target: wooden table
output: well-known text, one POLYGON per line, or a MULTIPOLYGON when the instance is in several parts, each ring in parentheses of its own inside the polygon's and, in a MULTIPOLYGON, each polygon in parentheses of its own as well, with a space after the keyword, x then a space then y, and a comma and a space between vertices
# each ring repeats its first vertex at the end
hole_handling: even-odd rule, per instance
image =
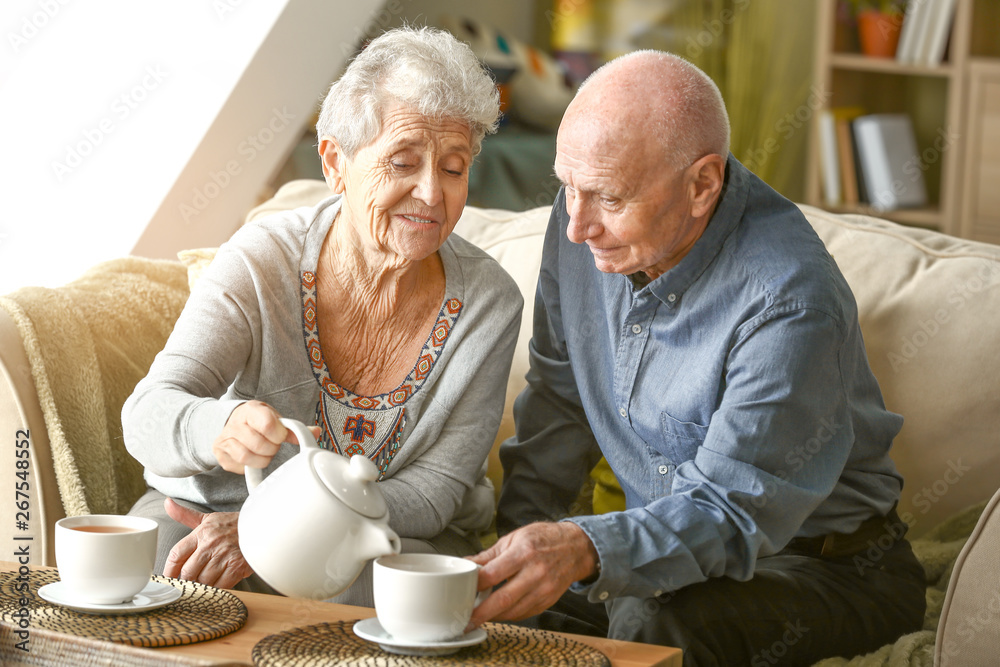
MULTIPOLYGON (((136 654, 142 653, 190 659, 198 664, 213 665, 252 664, 251 654, 253 646, 266 636, 298 627, 318 623, 360 619, 374 616, 374 610, 369 608, 238 591, 232 591, 247 607, 248 619, 243 628, 219 639, 181 646, 153 649, 133 649, 136 654)), ((608 656, 613 667, 681 667, 681 651, 675 648, 568 634, 566 636, 596 648, 608 656)), ((0 561, 0 570, 15 569, 12 563, 0 561)))

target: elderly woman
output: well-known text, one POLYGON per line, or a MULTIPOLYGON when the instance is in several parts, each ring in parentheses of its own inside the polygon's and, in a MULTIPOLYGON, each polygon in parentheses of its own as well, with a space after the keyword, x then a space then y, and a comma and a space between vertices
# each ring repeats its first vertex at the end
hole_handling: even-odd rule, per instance
MULTIPOLYGON (((149 490, 130 512, 159 519, 161 535, 157 572, 214 585, 266 590, 238 552, 236 514, 247 496, 244 466, 273 469, 297 453, 295 438, 278 420, 285 416, 311 424, 320 444, 346 456, 367 455, 381 471, 379 484, 390 511, 390 523, 407 550, 467 555, 479 550, 478 534, 492 523, 493 491, 485 474, 487 456, 498 427, 523 304, 514 281, 487 254, 451 233, 465 206, 469 168, 485 134, 495 129, 499 111, 495 85, 469 48, 441 30, 408 28, 390 31, 371 42, 327 93, 317 127, 321 162, 332 196, 315 206, 277 214, 242 228, 222 248, 196 286, 166 346, 122 409, 126 448, 145 466, 149 490)), ((362 576, 339 601, 370 604, 370 574, 362 576)))

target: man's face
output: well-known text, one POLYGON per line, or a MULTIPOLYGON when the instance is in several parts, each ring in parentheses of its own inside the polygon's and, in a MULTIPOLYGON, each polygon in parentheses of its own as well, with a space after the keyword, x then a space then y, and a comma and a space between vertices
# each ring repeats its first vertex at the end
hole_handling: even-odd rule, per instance
POLYGON ((687 170, 676 170, 667 165, 662 150, 641 130, 642 120, 634 125, 635 129, 609 130, 606 125, 577 116, 564 121, 558 133, 555 173, 565 187, 567 211, 570 217, 567 236, 573 243, 586 243, 594 256, 597 268, 603 272, 629 274, 642 271, 654 279, 676 264, 700 236, 705 224, 692 218, 690 201, 693 191, 687 170))

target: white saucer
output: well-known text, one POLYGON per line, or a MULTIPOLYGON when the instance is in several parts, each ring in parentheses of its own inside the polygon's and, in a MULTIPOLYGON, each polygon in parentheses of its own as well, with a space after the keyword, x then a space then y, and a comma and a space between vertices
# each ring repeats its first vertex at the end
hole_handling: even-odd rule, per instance
POLYGON ((395 639, 385 631, 376 617, 359 620, 353 627, 354 633, 363 639, 376 643, 384 650, 391 653, 406 655, 431 656, 438 656, 451 654, 462 648, 480 643, 487 638, 487 632, 480 627, 455 639, 433 642, 413 642, 395 639))
POLYGON ((38 593, 44 600, 79 612, 95 614, 126 614, 144 612, 168 605, 180 598, 182 594, 182 590, 171 585, 151 581, 136 595, 130 601, 114 604, 98 604, 74 600, 63 582, 58 581, 39 588, 38 593))

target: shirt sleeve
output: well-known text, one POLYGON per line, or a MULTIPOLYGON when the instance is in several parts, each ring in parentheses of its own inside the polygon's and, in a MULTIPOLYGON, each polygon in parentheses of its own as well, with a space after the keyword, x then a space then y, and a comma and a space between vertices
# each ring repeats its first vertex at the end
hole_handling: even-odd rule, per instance
POLYGON ((156 357, 146 377, 138 383, 122 410, 123 437, 127 449, 148 471, 163 477, 185 477, 215 469, 218 465, 212 450, 212 444, 233 411, 243 400, 221 399, 247 363, 255 344, 259 344, 260 318, 253 281, 241 254, 224 245, 192 292, 164 348, 156 357))
POLYGON ((702 439, 694 458, 678 466, 670 494, 639 507, 603 515, 573 518, 593 540, 602 561, 602 574, 591 586, 574 585, 594 602, 621 595, 649 597, 721 575, 744 581, 752 576, 757 557, 776 553, 790 540, 837 483, 855 440, 840 366, 844 333, 837 318, 812 308, 776 307, 738 330, 726 366, 725 393, 708 426, 690 429, 681 436, 702 439), (808 448, 808 461, 800 455, 805 444, 816 442, 819 446, 808 448))
POLYGON ((414 432, 408 437, 406 446, 420 448, 421 452, 392 475, 379 483, 390 512, 390 525, 400 536, 430 539, 448 527, 473 532, 484 530, 491 524, 495 504, 492 486, 483 482, 489 453, 493 445, 503 413, 507 382, 519 330, 523 300, 513 280, 492 260, 492 270, 478 276, 472 289, 467 290, 469 312, 460 316, 470 318, 463 334, 452 332, 447 344, 454 347, 442 375, 430 390, 434 393, 414 432))
POLYGON ((554 521, 579 513, 574 506, 589 473, 602 456, 583 409, 565 342, 559 310, 558 276, 558 248, 559 224, 553 213, 548 226, 534 307, 533 334, 529 347, 529 368, 526 387, 516 400, 514 407, 516 435, 503 443, 499 454, 505 475, 497 512, 497 531, 501 535, 534 521, 554 521))

